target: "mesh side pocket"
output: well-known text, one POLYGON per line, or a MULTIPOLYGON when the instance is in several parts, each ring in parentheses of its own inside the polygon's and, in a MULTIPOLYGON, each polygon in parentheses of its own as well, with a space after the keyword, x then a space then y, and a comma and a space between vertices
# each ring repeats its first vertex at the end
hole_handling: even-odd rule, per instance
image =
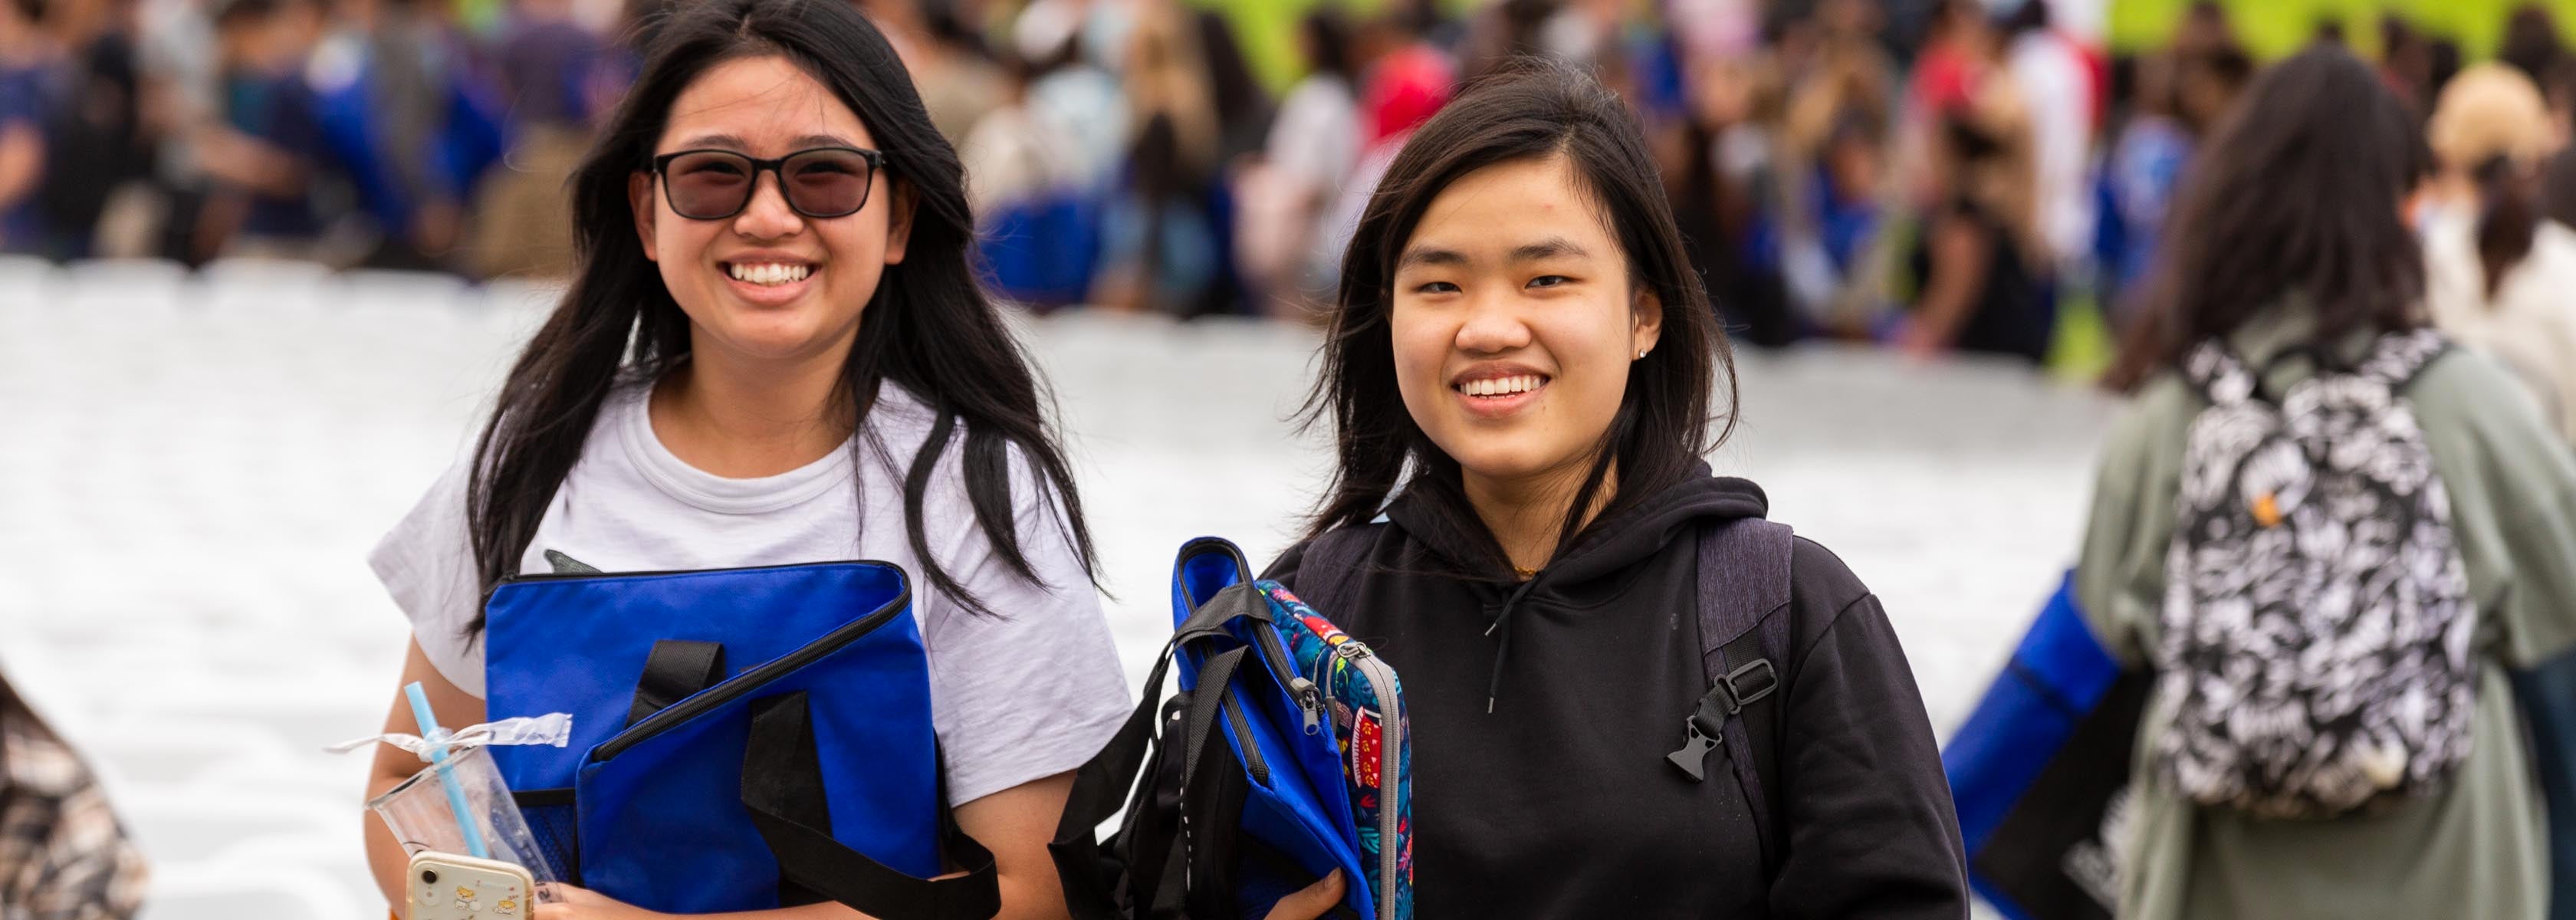
POLYGON ((557 878, 574 885, 581 884, 578 831, 578 817, 573 790, 569 789, 514 791, 513 797, 520 809, 539 849, 557 878))

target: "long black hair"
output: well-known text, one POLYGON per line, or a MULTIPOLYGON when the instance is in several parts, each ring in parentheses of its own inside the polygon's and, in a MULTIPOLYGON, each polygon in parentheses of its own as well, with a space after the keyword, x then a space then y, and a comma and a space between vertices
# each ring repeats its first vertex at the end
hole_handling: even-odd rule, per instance
POLYGON ((2474 240, 2482 271, 2483 293, 2491 300, 2500 290, 2506 274, 2531 252, 2542 217, 2536 191, 2537 177, 2530 175, 2511 155, 2499 154, 2481 163, 2473 173, 2482 207, 2475 227, 2474 240))
POLYGON ((689 321, 636 241, 628 198, 629 178, 646 168, 675 98, 700 75, 726 60, 775 55, 791 62, 826 87, 866 125, 884 154, 890 180, 908 187, 915 208, 904 262, 886 266, 842 371, 835 406, 863 418, 883 382, 894 382, 927 402, 940 419, 911 461, 904 485, 908 538, 926 580, 973 612, 993 613, 930 553, 921 510, 933 469, 962 426, 965 490, 978 525, 1004 564, 1023 577, 1039 580, 1018 539, 1010 481, 1014 451, 1060 504, 1063 526, 1095 583, 1094 554, 1067 463, 1056 443, 1029 360, 971 273, 967 256, 973 227, 958 156, 935 128, 901 62, 883 36, 851 4, 838 0, 700 0, 676 6, 651 25, 647 64, 570 182, 580 269, 563 299, 514 364, 477 444, 469 484, 468 520, 473 552, 485 590, 513 573, 554 494, 571 469, 605 397, 621 376, 657 377, 690 356, 689 321))
POLYGON ((1735 379, 1731 353, 1717 330, 1710 302, 1692 266, 1639 123, 1623 102, 1591 76, 1560 63, 1524 59, 1471 87, 1413 133, 1373 194, 1349 244, 1315 386, 1303 412, 1308 427, 1330 419, 1338 460, 1333 480, 1310 525, 1310 535, 1370 520, 1396 489, 1418 490, 1433 513, 1452 520, 1464 532, 1482 532, 1483 525, 1465 499, 1459 465, 1428 438, 1399 399, 1389 323, 1394 268, 1402 250, 1432 200, 1459 177, 1495 164, 1561 156, 1619 240, 1632 288, 1657 294, 1663 309, 1660 343, 1645 358, 1629 363, 1627 390, 1561 527, 1558 552, 1575 544, 1610 471, 1616 468, 1620 485, 1598 517, 1604 518, 1691 474, 1699 458, 1732 431, 1735 379), (1729 417, 1712 438, 1712 389, 1721 376, 1727 391, 1729 417))
POLYGON ((2303 295, 2317 314, 2316 341, 2325 344, 2357 330, 2397 331, 2422 325, 2425 269, 2418 242, 2400 212, 2401 202, 2431 170, 2432 157, 2411 113, 2368 65, 2339 47, 2315 47, 2284 60, 2259 76, 2213 137, 2201 144, 2163 238, 2170 241, 2158 287, 2127 336, 2106 384, 2115 390, 2131 391, 2163 369, 2176 366, 2199 342, 2226 335, 2292 294, 2303 295))

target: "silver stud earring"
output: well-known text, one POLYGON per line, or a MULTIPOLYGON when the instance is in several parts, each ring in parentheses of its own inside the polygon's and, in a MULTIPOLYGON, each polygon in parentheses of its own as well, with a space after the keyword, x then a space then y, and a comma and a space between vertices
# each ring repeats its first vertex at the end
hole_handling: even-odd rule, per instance
POLYGON ((1641 360, 1646 356, 1647 352, 1641 349, 1637 354, 1637 358, 1641 360))

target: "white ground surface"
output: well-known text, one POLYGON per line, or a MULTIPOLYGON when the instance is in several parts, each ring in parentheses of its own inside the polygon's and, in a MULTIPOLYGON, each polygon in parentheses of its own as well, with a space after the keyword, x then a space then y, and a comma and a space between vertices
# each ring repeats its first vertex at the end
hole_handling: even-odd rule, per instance
MULTIPOLYGON (((296 265, 227 264, 193 276, 159 263, 91 264, 68 270, 0 261, 0 667, 100 764, 123 813, 157 863, 152 919, 362 917, 380 908, 359 856, 361 758, 323 755, 321 744, 372 732, 387 711, 406 628, 363 564, 363 554, 461 448, 517 343, 546 305, 544 292, 405 275, 326 276, 296 265)), ((1882 596, 1901 633, 1938 731, 1956 724, 2071 555, 2087 497, 2093 443, 2113 409, 2100 399, 2001 365, 1912 365, 1882 354, 1826 349, 1743 359, 1743 425, 1714 463, 1766 486, 1777 518, 1838 551, 1882 596)), ((1322 453, 1283 424, 1308 379, 1313 335, 1279 326, 1068 317, 1029 322, 1025 330, 1060 398, 1115 601, 1109 607, 1133 683, 1168 629, 1162 588, 1171 551, 1195 534, 1229 535, 1260 560, 1278 550, 1318 485, 1322 453)))

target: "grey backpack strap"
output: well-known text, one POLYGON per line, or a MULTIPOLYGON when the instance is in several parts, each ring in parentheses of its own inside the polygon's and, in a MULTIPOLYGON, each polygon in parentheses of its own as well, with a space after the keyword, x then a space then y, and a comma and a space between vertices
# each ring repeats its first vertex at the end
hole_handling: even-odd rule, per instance
POLYGON ((1710 688, 1685 723, 1685 744, 1667 758, 1696 781, 1704 778, 1707 754, 1723 748, 1753 817, 1766 871, 1778 863, 1781 840, 1771 792, 1778 787, 1778 695, 1784 687, 1789 656, 1792 531, 1788 526, 1756 518, 1746 518, 1704 529, 1698 537, 1697 593, 1701 659, 1710 688))
POLYGON ((1341 602, 1348 600, 1357 582, 1357 568, 1375 541, 1380 526, 1373 524, 1337 528, 1320 535, 1310 542, 1298 565, 1295 591, 1300 599, 1327 617, 1348 617, 1341 602))

